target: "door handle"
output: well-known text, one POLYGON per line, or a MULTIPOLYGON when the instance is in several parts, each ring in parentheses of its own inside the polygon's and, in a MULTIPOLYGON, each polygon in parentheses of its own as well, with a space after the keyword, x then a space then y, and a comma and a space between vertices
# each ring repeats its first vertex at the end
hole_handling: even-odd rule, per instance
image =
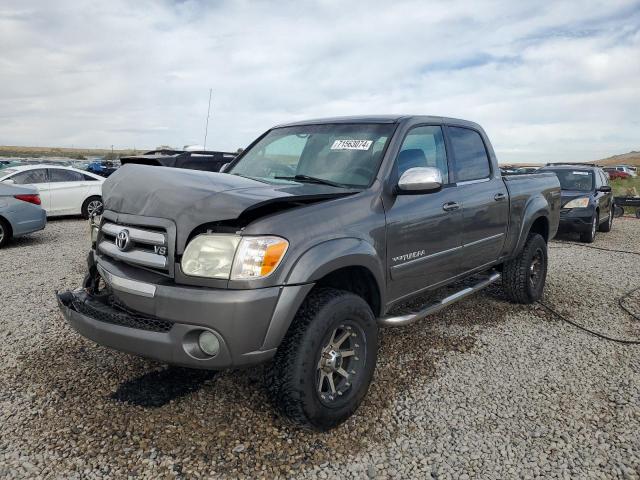
POLYGON ((459 209, 460 207, 460 205, 456 202, 446 202, 442 207, 444 211, 454 211, 459 209))
POLYGON ((496 195, 495 193, 494 200, 497 201, 501 201, 506 199, 506 195, 503 193, 497 193, 496 195))

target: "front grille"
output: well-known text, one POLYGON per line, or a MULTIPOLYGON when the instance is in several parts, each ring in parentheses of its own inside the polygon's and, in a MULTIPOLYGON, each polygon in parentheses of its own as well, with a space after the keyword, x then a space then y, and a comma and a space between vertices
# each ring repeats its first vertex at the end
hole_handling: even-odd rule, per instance
POLYGON ((159 228, 111 223, 107 221, 101 226, 99 239, 97 247, 99 252, 115 260, 150 269, 166 274, 170 274, 170 244, 166 230, 159 228), (126 240, 119 239, 119 234, 123 234, 126 240))
POLYGON ((76 311, 99 321, 115 325, 155 332, 160 332, 165 333, 170 331, 173 326, 171 322, 130 310, 115 298, 111 296, 107 299, 105 304, 95 300, 89 300, 80 298, 74 296, 71 303, 76 311))

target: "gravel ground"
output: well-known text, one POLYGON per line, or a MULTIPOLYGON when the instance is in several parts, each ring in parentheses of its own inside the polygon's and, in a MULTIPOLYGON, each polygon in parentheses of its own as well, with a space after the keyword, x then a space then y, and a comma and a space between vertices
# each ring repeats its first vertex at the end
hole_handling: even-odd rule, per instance
MULTIPOLYGON (((88 238, 84 220, 51 220, 46 230, 18 241, 0 251, 0 422, 0 477, 40 477, 91 478, 99 477, 190 478, 200 477, 437 478, 640 478, 640 346, 625 346, 598 339, 557 320, 540 307, 507 304, 496 286, 409 328, 383 331, 377 375, 364 404, 346 424, 327 434, 314 434, 291 428, 280 419, 268 403, 262 381, 262 368, 218 373, 173 368, 103 348, 79 336, 64 323, 57 310, 52 291, 77 286, 82 279, 88 238)), ((550 251, 550 266, 545 301, 579 323, 617 337, 640 339, 640 324, 619 309, 616 298, 640 283, 640 257, 553 241, 550 251)), ((640 221, 620 218, 611 233, 598 235, 594 247, 640 251, 640 221)), ((640 292, 625 302, 630 309, 640 313, 640 292)))

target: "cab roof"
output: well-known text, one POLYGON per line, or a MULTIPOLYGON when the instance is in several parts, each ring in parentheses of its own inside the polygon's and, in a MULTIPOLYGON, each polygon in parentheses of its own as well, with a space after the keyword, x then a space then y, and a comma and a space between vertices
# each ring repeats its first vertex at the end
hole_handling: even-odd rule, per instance
POLYGON ((347 116, 320 118, 280 124, 275 127, 276 128, 305 125, 334 124, 389 124, 400 123, 406 121, 417 121, 427 123, 445 123, 469 126, 480 129, 479 125, 473 122, 461 119, 437 116, 419 115, 361 115, 359 116, 347 116))

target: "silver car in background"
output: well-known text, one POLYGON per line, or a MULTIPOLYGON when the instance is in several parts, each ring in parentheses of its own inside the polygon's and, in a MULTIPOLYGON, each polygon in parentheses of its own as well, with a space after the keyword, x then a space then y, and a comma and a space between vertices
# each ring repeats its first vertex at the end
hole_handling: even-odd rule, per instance
POLYGON ((27 186, 22 186, 0 183, 0 248, 4 246, 11 238, 20 236, 44 229, 46 225, 46 212, 41 206, 41 200, 38 191, 35 187, 27 186))

